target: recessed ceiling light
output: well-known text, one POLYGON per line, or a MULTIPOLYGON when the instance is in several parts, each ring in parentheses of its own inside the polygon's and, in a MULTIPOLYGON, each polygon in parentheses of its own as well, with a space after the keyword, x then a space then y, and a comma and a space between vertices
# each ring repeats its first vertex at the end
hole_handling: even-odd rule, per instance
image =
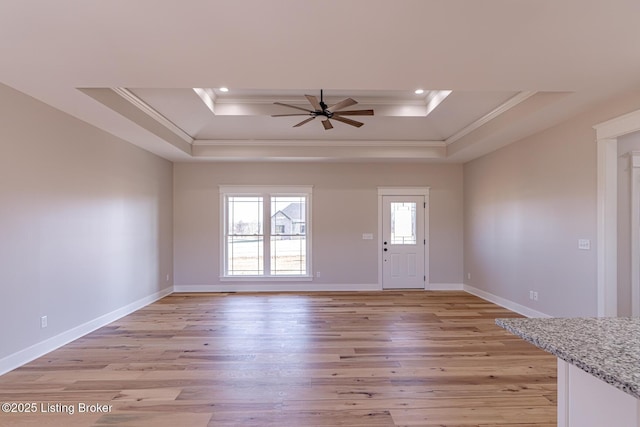
POLYGON ((227 92, 230 90, 226 87, 221 87, 218 89, 222 92, 227 92))
POLYGON ((424 93, 424 89, 416 89, 414 92, 414 93, 419 95, 424 93))

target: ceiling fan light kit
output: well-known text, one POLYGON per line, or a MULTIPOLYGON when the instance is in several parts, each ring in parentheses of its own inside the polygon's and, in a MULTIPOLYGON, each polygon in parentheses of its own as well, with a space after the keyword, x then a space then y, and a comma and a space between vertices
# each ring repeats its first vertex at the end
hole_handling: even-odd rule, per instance
POLYGON ((365 124, 361 122, 343 116, 373 116, 375 111, 371 109, 355 110, 348 110, 338 111, 358 103, 351 98, 347 98, 329 107, 324 101, 322 89, 320 92, 320 101, 316 96, 310 95, 304 95, 313 108, 313 110, 279 102, 275 102, 274 104, 305 111, 305 113, 285 114, 280 114, 272 115, 272 117, 307 116, 311 116, 306 119, 294 125, 293 127, 299 127, 319 117, 325 130, 334 129, 330 119, 332 119, 359 128, 365 124))

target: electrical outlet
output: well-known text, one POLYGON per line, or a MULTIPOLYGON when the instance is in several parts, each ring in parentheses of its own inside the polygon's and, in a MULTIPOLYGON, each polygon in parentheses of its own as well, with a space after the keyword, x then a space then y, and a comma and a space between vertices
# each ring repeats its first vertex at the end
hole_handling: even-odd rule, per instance
POLYGON ((40 319, 41 328, 46 328, 48 325, 48 320, 47 316, 42 316, 40 319))
POLYGON ((167 274, 166 277, 166 281, 169 282, 170 278, 169 274, 167 274))
POLYGON ((467 280, 471 280, 471 273, 467 273, 467 280))
POLYGON ((533 299, 534 301, 538 301, 538 293, 539 292, 535 291, 533 293, 533 299))
POLYGON ((321 272, 319 271, 316 272, 316 277, 319 278, 321 277, 321 272))
POLYGON ((589 239, 578 239, 578 249, 583 250, 590 250, 590 243, 591 243, 589 239))
POLYGON ((532 300, 534 299, 534 291, 530 290, 529 293, 529 299, 532 300))

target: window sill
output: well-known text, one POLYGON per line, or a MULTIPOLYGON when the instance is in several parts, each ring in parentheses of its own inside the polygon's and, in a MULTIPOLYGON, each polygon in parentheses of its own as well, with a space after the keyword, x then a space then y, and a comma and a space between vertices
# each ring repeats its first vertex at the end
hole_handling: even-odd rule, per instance
POLYGON ((222 282, 228 281, 226 282, 293 282, 312 281, 314 276, 304 275, 306 276, 220 276, 219 280, 222 282))

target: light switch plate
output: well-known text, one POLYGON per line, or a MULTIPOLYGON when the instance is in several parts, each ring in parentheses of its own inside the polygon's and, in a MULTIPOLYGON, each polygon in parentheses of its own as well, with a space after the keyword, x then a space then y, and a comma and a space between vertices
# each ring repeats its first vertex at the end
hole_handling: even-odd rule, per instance
POLYGON ((365 240, 373 240, 373 234, 371 233, 363 233, 362 235, 362 239, 365 240))

